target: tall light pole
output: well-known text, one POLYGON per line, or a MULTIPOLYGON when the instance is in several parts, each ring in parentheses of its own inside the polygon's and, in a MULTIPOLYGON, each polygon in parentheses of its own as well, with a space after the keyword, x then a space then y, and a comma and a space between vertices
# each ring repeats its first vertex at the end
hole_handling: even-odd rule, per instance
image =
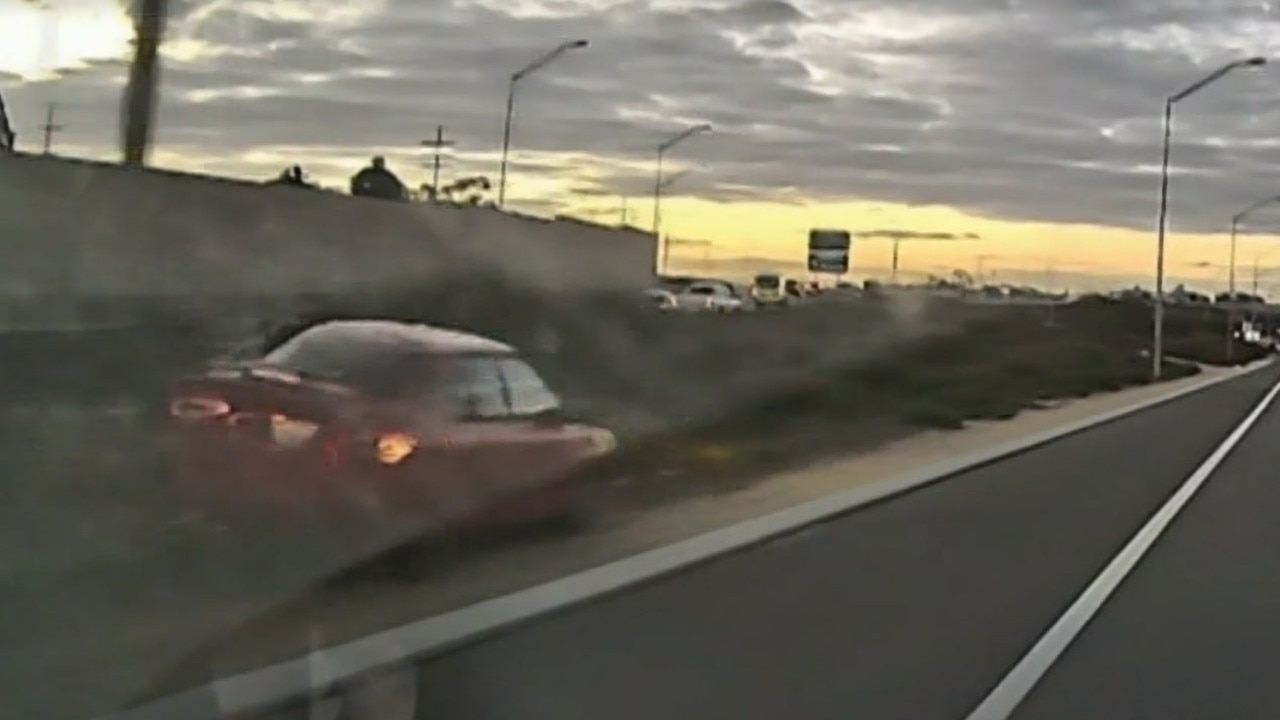
POLYGON ((1259 289, 1260 261, 1272 253, 1275 249, 1265 252, 1255 252, 1252 264, 1252 287, 1251 294, 1258 297, 1259 289))
POLYGON ((504 208, 506 181, 515 97, 517 86, 521 80, 548 65, 572 50, 588 48, 589 40, 581 39, 562 43, 552 50, 513 74, 510 78, 507 98, 499 181, 498 206, 504 208))
POLYGON ((126 165, 141 167, 145 165, 150 148, 156 104, 156 90, 160 73, 158 52, 161 44, 168 6, 167 0, 137 0, 135 22, 134 54, 124 103, 122 129, 123 160, 126 165))
POLYGON ((975 264, 975 279, 982 286, 986 286, 986 262, 989 260, 1001 259, 1001 256, 993 254, 978 254, 974 256, 975 264))
MULTIPOLYGON (((662 178, 658 184, 659 191, 664 191, 678 181, 687 174, 687 170, 683 170, 672 175, 662 178)), ((662 242, 659 275, 665 275, 668 269, 670 240, 662 242)), ((655 233, 655 241, 658 240, 655 233)))
MULTIPOLYGON (((660 242, 660 204, 664 186, 663 175, 663 160, 666 152, 682 142, 696 135, 712 131, 712 126, 709 122, 692 126, 662 142, 657 149, 657 156, 653 206, 653 231, 655 242, 660 242)), ((660 267, 665 271, 668 249, 665 242, 662 246, 660 267)))
POLYGON ((1244 208, 1233 216, 1231 223, 1228 273, 1227 324, 1226 332, 1227 338, 1227 358, 1230 359, 1234 344, 1234 305, 1236 298, 1237 237, 1239 224, 1251 214, 1271 204, 1280 202, 1280 196, 1263 198, 1244 208))
POLYGON ((1156 273, 1153 325, 1152 380, 1159 380, 1162 372, 1164 309, 1164 264, 1170 157, 1173 105, 1237 69, 1265 65, 1268 59, 1257 56, 1228 63, 1177 93, 1166 98, 1164 105, 1161 183, 1158 219, 1156 273))
POLYGON ((1261 199, 1232 216, 1230 237, 1228 294, 1234 298, 1236 288, 1237 240, 1238 228, 1241 222, 1253 213, 1269 205, 1280 202, 1280 195, 1261 199))

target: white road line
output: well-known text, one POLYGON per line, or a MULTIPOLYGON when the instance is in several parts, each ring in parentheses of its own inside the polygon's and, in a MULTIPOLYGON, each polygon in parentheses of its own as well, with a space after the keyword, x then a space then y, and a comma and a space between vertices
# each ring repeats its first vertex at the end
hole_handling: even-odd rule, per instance
MULTIPOLYGON (((969 715, 965 720, 1007 720, 1106 602, 1218 467, 1269 407, 1280 392, 1280 383, 1276 383, 1249 414, 1173 494, 1085 589, 1072 604, 969 715)), ((1147 449, 1135 448, 1136 453, 1147 449)))

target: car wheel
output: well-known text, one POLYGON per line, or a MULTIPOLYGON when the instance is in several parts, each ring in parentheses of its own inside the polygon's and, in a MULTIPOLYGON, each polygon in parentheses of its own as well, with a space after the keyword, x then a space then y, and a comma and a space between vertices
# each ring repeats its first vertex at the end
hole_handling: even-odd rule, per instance
POLYGON ((410 583, 420 582, 445 567, 456 554, 457 540, 452 537, 435 537, 431 538, 417 538, 406 542, 386 552, 380 560, 384 574, 397 582, 410 583))
POLYGON ((586 533, 594 527, 596 516, 594 509, 585 500, 579 499, 569 505, 561 512, 548 518, 548 527, 557 534, 568 535, 576 535, 586 533))

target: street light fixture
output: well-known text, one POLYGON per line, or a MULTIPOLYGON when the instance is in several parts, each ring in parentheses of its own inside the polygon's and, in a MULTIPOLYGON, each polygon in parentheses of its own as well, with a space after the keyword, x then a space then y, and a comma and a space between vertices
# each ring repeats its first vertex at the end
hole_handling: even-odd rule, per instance
POLYGON ((1166 98, 1164 105, 1163 124, 1163 141, 1160 198, 1158 219, 1155 299, 1153 324, 1152 375, 1154 380, 1160 379, 1162 370, 1164 308, 1164 264, 1170 157, 1173 105, 1237 69, 1263 66, 1269 61, 1264 57, 1256 56, 1228 63, 1177 93, 1166 98))
POLYGON ((515 95, 518 83, 524 78, 545 67, 570 51, 587 48, 590 44, 588 40, 580 39, 562 43, 552 50, 511 75, 509 83, 504 126, 503 145, 500 171, 498 205, 502 208, 505 204, 505 191, 515 95))
MULTIPOLYGON (((660 207, 662 191, 665 186, 663 180, 663 159, 666 152, 682 142, 694 136, 712 131, 713 127, 710 123, 703 123, 689 127, 671 137, 659 145, 657 149, 657 157, 653 207, 653 231, 655 242, 660 236, 660 207)), ((665 268, 668 248, 663 244, 661 267, 665 268)))

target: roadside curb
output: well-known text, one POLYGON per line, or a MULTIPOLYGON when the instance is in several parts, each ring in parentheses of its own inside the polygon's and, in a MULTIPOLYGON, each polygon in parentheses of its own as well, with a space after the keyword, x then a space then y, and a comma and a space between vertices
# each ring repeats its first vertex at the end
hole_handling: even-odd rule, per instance
POLYGON ((345 680, 396 669, 407 662, 445 653, 543 616, 633 587, 885 500, 941 482, 956 475, 1196 393, 1275 365, 1270 358, 1148 399, 1028 436, 867 484, 628 557, 526 589, 366 637, 265 668, 217 680, 205 686, 156 700, 139 707, 104 716, 103 720, 146 720, 176 717, 218 719, 250 712, 258 712, 310 697, 324 697, 345 680))

